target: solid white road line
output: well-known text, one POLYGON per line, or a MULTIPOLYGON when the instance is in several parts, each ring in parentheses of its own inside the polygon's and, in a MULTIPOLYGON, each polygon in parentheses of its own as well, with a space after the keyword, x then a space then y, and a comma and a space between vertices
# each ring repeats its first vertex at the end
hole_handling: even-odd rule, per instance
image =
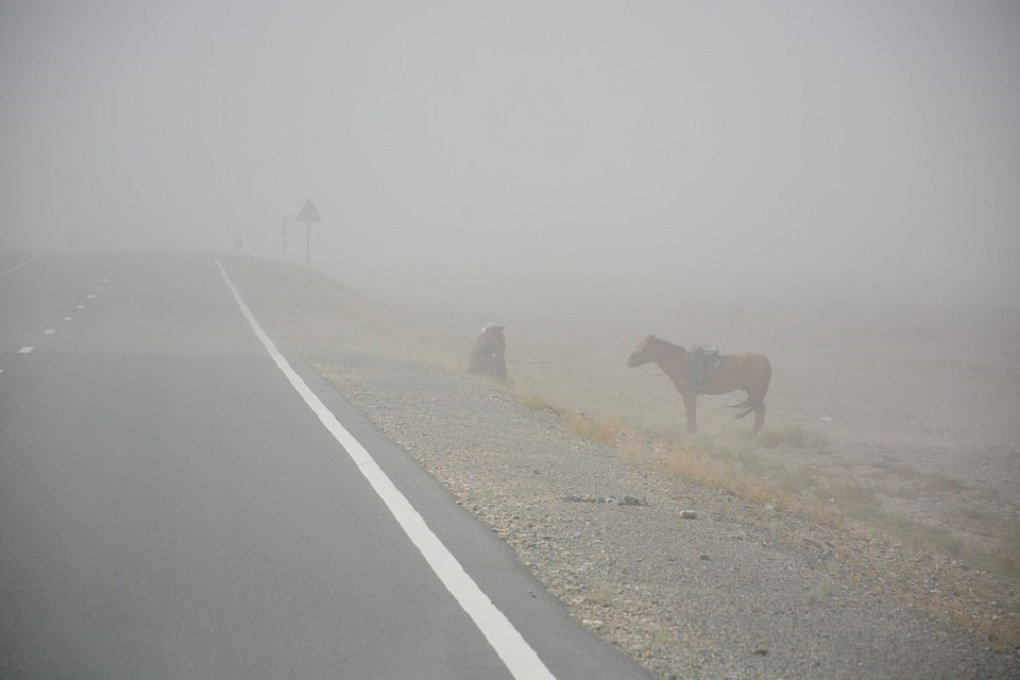
POLYGON ((38 253, 32 255, 29 259, 15 266, 3 271, 0 271, 0 275, 3 275, 11 273, 33 262, 38 258, 38 253))
POLYGON ((280 370, 326 428, 346 451, 443 584, 473 621, 499 656, 513 677, 519 680, 539 680, 555 678, 535 652, 506 617, 477 585, 447 548, 431 530, 421 516, 360 443, 335 417, 290 365, 254 317, 219 261, 211 257, 219 268, 225 283, 250 326, 280 370))

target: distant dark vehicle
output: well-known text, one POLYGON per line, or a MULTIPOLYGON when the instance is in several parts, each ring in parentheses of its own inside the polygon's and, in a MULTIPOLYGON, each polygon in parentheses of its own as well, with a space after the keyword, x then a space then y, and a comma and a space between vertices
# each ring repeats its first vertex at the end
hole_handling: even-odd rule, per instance
POLYGON ((505 356, 506 352, 506 344, 503 326, 488 323, 481 331, 475 341, 469 360, 469 373, 476 375, 482 375, 499 381, 504 384, 508 384, 508 376, 505 356))
POLYGON ((753 432, 759 432, 764 423, 766 407, 763 401, 769 386, 772 370, 768 358, 762 354, 740 353, 717 355, 718 362, 706 362, 703 356, 700 360, 683 347, 650 335, 643 339, 633 353, 629 356, 627 364, 631 368, 655 362, 671 380, 676 390, 683 398, 689 432, 696 432, 697 394, 719 395, 741 390, 747 392, 747 399, 731 408, 746 409, 735 417, 742 418, 754 411, 755 417, 753 432), (695 374, 695 366, 703 367, 712 363, 718 364, 707 374, 695 374))

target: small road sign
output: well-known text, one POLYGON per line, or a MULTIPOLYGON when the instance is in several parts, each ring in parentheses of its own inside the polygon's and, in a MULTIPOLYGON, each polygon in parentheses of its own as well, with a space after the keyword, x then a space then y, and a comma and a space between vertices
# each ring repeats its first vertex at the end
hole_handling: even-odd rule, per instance
POLYGON ((306 267, 309 267, 310 245, 310 225, 313 221, 317 223, 322 221, 317 209, 309 197, 295 219, 299 222, 306 222, 306 267))

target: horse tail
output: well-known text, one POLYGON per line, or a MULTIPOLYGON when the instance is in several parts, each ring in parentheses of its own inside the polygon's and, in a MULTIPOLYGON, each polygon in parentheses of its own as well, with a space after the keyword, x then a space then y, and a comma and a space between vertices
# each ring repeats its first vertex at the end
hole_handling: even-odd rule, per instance
MULTIPOLYGON (((735 415, 735 419, 741 419, 745 417, 751 413, 755 411, 756 404, 751 406, 741 413, 735 415)), ((739 407, 741 406, 735 405, 739 407)))
POLYGON ((759 389, 752 392, 748 390, 748 396, 744 401, 739 404, 731 405, 731 408, 746 409, 742 412, 735 415, 735 419, 742 419, 751 413, 756 411, 759 407, 764 405, 764 398, 770 384, 772 371, 770 363, 766 357, 762 356, 764 363, 763 379, 759 389))

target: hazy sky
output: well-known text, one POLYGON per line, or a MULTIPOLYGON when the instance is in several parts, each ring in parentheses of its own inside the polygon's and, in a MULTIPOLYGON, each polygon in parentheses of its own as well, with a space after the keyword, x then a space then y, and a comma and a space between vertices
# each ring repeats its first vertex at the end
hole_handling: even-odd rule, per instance
POLYGON ((313 264, 355 285, 455 290, 470 283, 536 294, 561 287, 595 291, 653 284, 767 297, 804 293, 850 297, 1007 302, 1020 291, 1020 3, 987 1, 685 2, 152 2, 0 0, 0 237, 6 249, 64 249, 67 230, 79 229, 86 250, 231 250, 237 236, 254 256, 280 257, 282 220, 288 217, 290 259, 304 259, 304 227, 292 221, 306 198, 314 199, 325 222, 312 228, 313 264))

